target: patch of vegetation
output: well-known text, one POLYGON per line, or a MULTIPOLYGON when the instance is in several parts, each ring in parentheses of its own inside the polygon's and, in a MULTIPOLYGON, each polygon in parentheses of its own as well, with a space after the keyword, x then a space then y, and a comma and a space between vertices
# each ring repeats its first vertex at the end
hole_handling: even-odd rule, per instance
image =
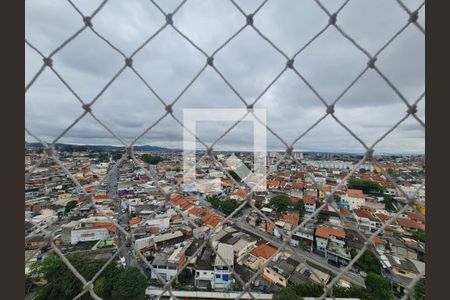
POLYGON ((354 189, 358 189, 362 190, 365 194, 381 194, 384 192, 384 188, 377 183, 369 180, 364 180, 353 178, 348 180, 347 185, 349 188, 354 189))
POLYGON ((65 213, 68 213, 69 212, 77 206, 78 202, 76 200, 72 200, 68 202, 65 207, 65 213))
POLYGON ((157 164, 163 160, 163 158, 159 156, 154 156, 147 154, 143 154, 141 158, 143 161, 149 164, 155 165, 157 164))
POLYGON ((208 200, 214 208, 221 211, 225 214, 228 215, 232 213, 238 206, 239 208, 239 203, 235 200, 230 199, 226 200, 219 200, 217 197, 213 196, 209 198, 208 199, 208 200))
MULTIPOLYGON (((381 274, 382 265, 381 264, 379 260, 373 253, 369 251, 365 251, 362 255, 356 262, 354 265, 355 266, 368 274, 369 273, 381 274)), ((355 249, 351 249, 350 252, 352 259, 357 255, 357 251, 355 249)))
POLYGON ((271 198, 269 202, 269 206, 278 212, 288 211, 286 210, 291 206, 293 206, 293 204, 290 197, 286 194, 280 194, 282 195, 278 195, 271 198))
MULTIPOLYGON (((43 286, 36 289, 36 296, 32 299, 39 300, 43 299, 54 300, 59 300, 72 299, 82 291, 83 285, 68 268, 58 255, 53 254, 46 257, 44 260, 33 263, 30 268, 30 279, 34 281, 44 280, 48 282, 43 286)), ((94 290, 96 294, 104 299, 129 299, 140 300, 145 298, 145 289, 147 285, 147 278, 136 268, 131 267, 125 269, 111 262, 104 270, 94 283, 94 290)), ((68 255, 67 258, 70 262, 80 273, 86 279, 90 279, 100 270, 107 260, 97 260, 78 254, 74 255, 68 255)), ((92 299, 88 293, 79 299, 92 299)))

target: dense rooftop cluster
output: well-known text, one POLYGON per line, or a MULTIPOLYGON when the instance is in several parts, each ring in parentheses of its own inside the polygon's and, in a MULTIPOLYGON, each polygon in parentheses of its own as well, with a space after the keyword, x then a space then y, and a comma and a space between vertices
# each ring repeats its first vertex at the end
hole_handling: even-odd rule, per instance
MULTIPOLYGON (((210 160, 203 161, 195 171, 198 178, 215 178, 221 181, 221 190, 203 190, 183 184, 182 156, 179 152, 137 154, 138 161, 146 165, 150 174, 143 171, 135 162, 124 155, 119 165, 117 153, 87 151, 59 153, 61 162, 86 190, 95 192, 91 201, 82 195, 69 176, 63 172, 57 164, 46 160, 36 169, 31 168, 44 155, 36 150, 26 150, 25 171, 30 172, 25 189, 25 215, 36 224, 56 233, 54 243, 64 254, 81 253, 94 259, 110 259, 114 254, 119 266, 138 268, 148 279, 147 295, 166 292, 160 278, 174 281, 173 288, 178 294, 194 290, 212 292, 240 293, 247 282, 251 281, 250 290, 265 300, 292 284, 327 284, 345 267, 363 246, 367 238, 385 224, 407 201, 382 173, 387 171, 407 193, 411 193, 424 182, 423 161, 418 157, 400 158, 378 157, 380 167, 364 164, 334 195, 335 202, 327 203, 328 195, 345 178, 354 163, 350 158, 338 157, 326 160, 314 154, 296 154, 303 164, 299 166, 292 159, 279 163, 280 155, 272 152, 267 158, 268 167, 279 166, 266 180, 266 191, 252 192, 247 203, 248 187, 242 186, 241 179, 229 178, 226 173, 234 173, 233 167, 225 167, 225 172, 210 160), (114 223, 118 224, 134 237, 130 240, 114 223), (228 215, 244 202, 248 204, 233 215, 228 215), (285 249, 277 251, 281 244, 291 234, 285 249), (296 227, 312 215, 315 215, 304 226, 296 227), (254 275, 262 268, 261 274, 254 275)), ((381 274, 390 281, 394 293, 398 295, 420 272, 424 272, 425 244, 425 187, 419 191, 419 201, 415 209, 408 209, 387 226, 373 240, 373 244, 338 282, 337 286, 347 288, 365 288, 365 278, 369 272, 381 274)), ((44 261, 49 254, 49 240, 30 223, 26 223, 25 244, 27 274, 34 261, 44 261)), ((241 160, 251 168, 253 163, 249 153, 237 153, 241 160)), ((218 161, 224 161, 231 153, 217 154, 218 161)))

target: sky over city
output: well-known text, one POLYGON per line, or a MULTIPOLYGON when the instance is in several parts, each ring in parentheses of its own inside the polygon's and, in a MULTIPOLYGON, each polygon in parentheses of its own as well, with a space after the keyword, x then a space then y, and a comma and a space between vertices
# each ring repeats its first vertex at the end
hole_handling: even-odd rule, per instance
MULTIPOLYGON (((168 25, 133 57, 133 66, 165 103, 173 102, 205 64, 206 57, 168 25)), ((335 116, 370 146, 406 114, 407 106, 373 69, 369 69, 360 79, 335 105, 335 116)), ((295 58, 294 66, 328 103, 332 103, 367 65, 367 58, 333 27, 329 28, 295 58)), ((252 103, 286 66, 286 59, 250 27, 246 27, 238 36, 214 55, 214 64, 245 101, 252 103)), ((165 108, 131 69, 127 67, 91 107, 94 114, 128 144, 165 113, 165 108)), ((53 66, 84 102, 90 102, 124 65, 123 57, 87 28, 53 57, 53 66)), ((254 105, 266 110, 267 125, 290 144, 326 113, 326 107, 299 77, 289 68, 254 105)), ((269 0, 254 16, 254 26, 291 58, 328 23, 328 17, 313 0, 269 0)), ((48 67, 27 91, 25 98, 26 128, 49 143, 84 112, 81 105, 48 67)), ((173 24, 209 56, 245 24, 245 18, 229 0, 188 0, 174 15, 173 24)), ((165 16, 149 1, 126 1, 112 0, 91 20, 95 30, 128 56, 165 23, 165 16)), ((338 13, 337 22, 347 34, 373 55, 407 23, 409 15, 394 0, 360 1, 352 0, 338 13)), ((411 104, 416 101, 425 90, 424 36, 415 25, 410 25, 379 55, 376 64, 411 104)), ((46 56, 84 25, 81 17, 67 1, 26 1, 26 39, 46 56)), ((174 115, 182 122, 184 109, 201 108, 245 108, 243 102, 211 67, 207 67, 173 106, 174 115)), ((295 149, 301 151, 362 152, 364 147, 331 117, 327 117, 295 144, 295 149)), ((414 119, 410 117, 376 146, 376 152, 401 153, 425 153, 425 129, 414 119)), ((60 143, 119 145, 118 141, 90 116, 86 116, 60 139, 60 143)), ((137 144, 181 149, 183 142, 183 128, 169 115, 140 139, 137 144)), ((238 125, 214 147, 218 150, 251 150, 253 143, 253 123, 245 122, 238 125)), ((198 123, 196 132, 199 138, 207 143, 215 141, 234 122, 216 122, 212 120, 198 123)), ((42 59, 31 47, 25 46, 26 84, 30 81, 42 65, 42 59)), ((90 15, 101 2, 92 0, 73 1, 84 15, 90 15)), ((246 14, 252 13, 262 1, 236 0, 246 14)), ((266 147, 270 150, 282 150, 286 147, 268 131, 266 147)), ((181 1, 154 1, 166 12, 172 12, 181 1)), ((345 1, 321 1, 330 12, 336 11, 345 1)), ((425 97, 419 102, 417 116, 425 122, 425 97)), ((423 1, 404 1, 412 11, 423 1)), ((425 27, 425 7, 419 13, 419 23, 425 27)), ((29 142, 36 141, 26 134, 25 139, 29 142)))

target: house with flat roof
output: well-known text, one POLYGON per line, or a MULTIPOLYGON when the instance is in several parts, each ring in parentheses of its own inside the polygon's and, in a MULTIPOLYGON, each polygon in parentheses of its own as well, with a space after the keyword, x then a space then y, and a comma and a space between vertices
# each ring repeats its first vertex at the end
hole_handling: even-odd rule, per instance
POLYGON ((226 244, 222 243, 218 243, 217 252, 214 264, 214 271, 215 275, 214 282, 214 286, 213 284, 214 289, 225 290, 229 290, 232 285, 232 273, 230 269, 234 267, 234 257, 233 246, 226 244))

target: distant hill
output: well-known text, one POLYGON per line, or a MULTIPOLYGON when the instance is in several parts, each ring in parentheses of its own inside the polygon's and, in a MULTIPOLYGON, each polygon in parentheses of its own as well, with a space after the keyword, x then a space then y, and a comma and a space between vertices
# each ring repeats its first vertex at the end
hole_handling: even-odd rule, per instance
MULTIPOLYGON (((54 145, 57 150, 72 151, 124 151, 125 147, 121 146, 101 145, 79 145, 58 143, 54 145)), ((147 145, 141 146, 134 146, 134 151, 144 151, 163 152, 180 151, 176 149, 171 149, 162 147, 147 145)), ((33 150, 39 150, 44 148, 42 144, 38 143, 31 143, 25 142, 25 148, 33 150)))

